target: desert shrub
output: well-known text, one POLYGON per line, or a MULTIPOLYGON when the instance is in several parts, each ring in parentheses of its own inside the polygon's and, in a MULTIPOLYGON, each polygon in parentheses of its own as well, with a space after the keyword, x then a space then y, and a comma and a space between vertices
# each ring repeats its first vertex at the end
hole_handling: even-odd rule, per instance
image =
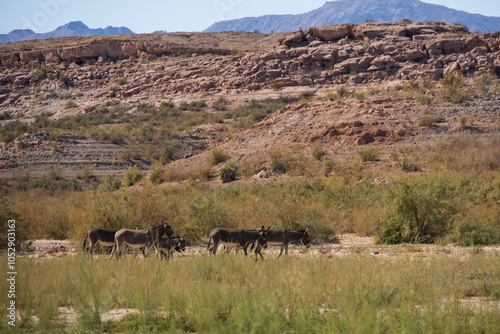
POLYGON ((125 187, 129 187, 133 185, 139 181, 143 176, 141 172, 138 169, 137 165, 132 166, 134 167, 129 167, 126 171, 123 178, 122 183, 125 187))
POLYGON ((151 169, 149 177, 150 182, 154 185, 160 184, 164 182, 165 179, 164 174, 164 170, 163 165, 159 162, 155 162, 151 167, 151 169))
POLYGON ((372 147, 366 147, 357 151, 358 156, 360 157, 362 162, 374 161, 377 159, 378 153, 376 148, 372 147))
POLYGON ((280 82, 275 82, 277 81, 273 82, 271 85, 271 88, 275 91, 279 91, 282 87, 282 83, 280 82))
POLYGON ((485 94, 489 92, 493 84, 493 82, 494 76, 493 76, 489 74, 483 74, 476 79, 474 84, 476 88, 480 94, 485 94))
POLYGON ((213 176, 213 170, 212 165, 209 164, 205 164, 189 171, 189 172, 185 174, 185 178, 187 179, 194 180, 206 181, 212 178, 213 176))
POLYGON ((58 98, 62 100, 72 99, 70 98, 72 98, 72 94, 69 92, 65 93, 60 94, 58 98))
POLYGON ((227 105, 228 103, 226 99, 222 96, 220 96, 217 100, 215 107, 218 111, 226 111, 227 109, 227 105))
POLYGON ((424 105, 430 105, 430 104, 432 101, 433 97, 429 95, 421 93, 417 95, 416 100, 420 103, 424 105))
POLYGON ((252 160, 244 160, 239 162, 238 171, 238 173, 240 176, 248 178, 258 173, 263 170, 265 170, 265 166, 266 160, 262 157, 263 158, 259 158, 252 160))
POLYGON ((305 91, 301 93, 300 96, 301 99, 305 99, 306 100, 312 98, 314 95, 314 91, 305 91))
POLYGON ((419 170, 418 166, 410 161, 410 159, 406 157, 404 157, 397 160, 397 165, 399 169, 405 172, 414 172, 419 170))
POLYGON ((420 126, 426 127, 430 127, 434 125, 436 121, 436 120, 432 111, 427 107, 425 107, 422 111, 422 115, 419 119, 418 124, 420 126))
POLYGON ((268 157, 271 170, 278 173, 291 173, 294 175, 305 175, 310 169, 309 161, 304 155, 298 152, 288 151, 279 151, 277 150, 269 152, 268 157))
POLYGON ((350 93, 348 89, 344 87, 341 87, 337 89, 336 93, 336 97, 340 99, 343 98, 349 97, 350 93))
POLYGON ((424 184, 412 185, 405 183, 401 183, 395 193, 394 198, 393 209, 385 221, 377 226, 375 231, 376 235, 377 243, 384 244, 417 243, 432 243, 444 237, 449 230, 451 218, 453 211, 445 201, 447 194, 445 190, 439 185, 428 185, 424 184))
POLYGON ((229 153, 223 149, 221 148, 216 147, 216 148, 211 149, 207 157, 207 162, 213 166, 215 166, 229 159, 229 153))
POLYGON ((120 188, 121 182, 118 177, 114 174, 108 174, 101 183, 99 187, 99 190, 105 192, 112 192, 117 190, 120 188))
POLYGON ((454 243, 460 246, 468 247, 466 246, 485 245, 496 245, 500 244, 500 220, 493 224, 480 223, 480 222, 472 220, 465 220, 458 224, 445 239, 445 241, 454 243))
POLYGON ((37 74, 38 78, 42 79, 46 78, 48 74, 53 72, 52 70, 47 67, 41 67, 37 74))
POLYGON ((128 82, 126 78, 121 78, 117 80, 116 83, 119 87, 120 86, 127 84, 128 82))
POLYGON ((71 85, 72 81, 67 75, 60 75, 59 77, 59 81, 64 84, 64 85, 69 86, 71 85))
POLYGON ((0 198, 0 225, 4 232, 0 234, 0 249, 6 248, 8 245, 8 237, 7 233, 8 229, 8 224, 9 220, 14 220, 16 223, 16 235, 15 242, 17 248, 21 242, 24 241, 24 235, 23 231, 19 227, 19 220, 20 216, 14 211, 12 207, 12 203, 6 198, 0 198))
POLYGON ((357 100, 364 100, 366 97, 367 96, 365 92, 363 91, 359 91, 355 93, 354 96, 357 100))
POLYGON ((234 223, 227 210, 216 202, 213 197, 206 197, 199 195, 201 196, 196 196, 188 206, 188 220, 187 233, 198 239, 200 235, 205 235, 209 233, 211 229, 222 226, 227 227, 232 227, 234 223))
POLYGON ((463 76, 455 74, 454 72, 449 72, 444 78, 440 80, 441 86, 440 92, 441 96, 445 101, 449 101, 453 103, 459 104, 464 102, 468 97, 468 92, 464 88, 464 80, 463 76))
POLYGON ((434 125, 435 123, 435 118, 431 115, 428 114, 421 116, 418 121, 418 126, 426 127, 430 127, 434 125))
POLYGON ((310 75, 311 79, 316 80, 320 78, 321 77, 321 73, 319 71, 315 70, 309 73, 309 77, 310 75))
POLYGON ((289 166, 285 156, 282 151, 273 151, 269 153, 270 167, 270 169, 275 172, 282 173, 286 173, 289 168, 289 166))
POLYGON ((77 108, 78 106, 75 102, 70 100, 71 101, 68 101, 65 105, 64 109, 68 109, 77 108))
POLYGON ((320 146, 316 144, 314 144, 311 148, 311 155, 317 160, 321 160, 321 159, 326 153, 326 151, 320 146))
POLYGON ((219 172, 219 176, 220 180, 224 183, 232 182, 232 181, 236 180, 237 170, 238 172, 238 167, 236 163, 234 162, 230 162, 224 166, 219 172))

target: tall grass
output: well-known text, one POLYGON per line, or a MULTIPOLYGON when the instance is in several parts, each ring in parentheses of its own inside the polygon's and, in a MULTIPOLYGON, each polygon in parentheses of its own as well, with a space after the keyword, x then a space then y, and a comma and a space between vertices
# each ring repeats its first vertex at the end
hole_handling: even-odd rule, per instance
MULTIPOLYGON (((18 323, 18 329, 27 332, 54 332, 61 324, 56 321, 59 306, 72 306, 79 314, 78 322, 67 327, 70 332, 124 332, 271 333, 287 332, 302 333, 360 333, 383 332, 389 333, 458 332, 493 332, 500 327, 499 309, 484 307, 474 308, 459 304, 461 299, 475 296, 498 302, 500 298, 500 258, 479 253, 463 259, 447 254, 434 256, 428 259, 406 256, 398 257, 390 261, 364 256, 329 259, 326 255, 315 258, 286 257, 278 261, 256 261, 240 256, 220 256, 213 258, 204 255, 188 258, 176 258, 167 264, 153 257, 143 259, 128 257, 118 262, 103 259, 92 261, 80 255, 48 261, 34 261, 28 258, 18 259, 18 292, 16 299, 19 314, 26 315, 18 323), (117 307, 137 308, 141 313, 129 316, 115 323, 99 321, 102 313, 117 307), (34 315, 40 319, 38 323, 28 321, 27 315, 34 315)), ((6 293, 6 280, 2 279, 0 293, 6 293)), ((3 333, 9 333, 4 320, 0 325, 3 333)), ((5 319, 5 308, 1 308, 0 315, 5 319)))

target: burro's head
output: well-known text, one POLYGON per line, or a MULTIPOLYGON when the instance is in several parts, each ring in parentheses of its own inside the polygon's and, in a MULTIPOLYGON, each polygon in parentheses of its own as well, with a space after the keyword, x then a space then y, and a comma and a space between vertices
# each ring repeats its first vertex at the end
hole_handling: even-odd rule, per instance
POLYGON ((309 232, 310 226, 303 232, 303 235, 301 239, 302 244, 308 248, 310 248, 311 244, 309 236, 309 232))
POLYGON ((259 235, 257 240, 260 245, 265 249, 267 248, 267 233, 270 228, 269 226, 266 230, 264 226, 263 225, 259 231, 259 235))
POLYGON ((180 240, 178 246, 180 250, 181 251, 185 251, 186 241, 185 235, 184 235, 180 237, 180 240))
POLYGON ((168 224, 164 221, 160 219, 161 226, 160 224, 161 231, 163 231, 163 233, 160 233, 160 236, 165 236, 170 238, 174 237, 174 233, 173 230, 169 224, 168 224))

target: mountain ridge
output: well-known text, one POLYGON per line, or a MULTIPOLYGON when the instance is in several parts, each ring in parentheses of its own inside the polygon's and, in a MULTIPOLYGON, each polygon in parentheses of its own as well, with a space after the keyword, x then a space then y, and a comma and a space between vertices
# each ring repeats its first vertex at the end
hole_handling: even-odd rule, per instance
POLYGON ((88 36, 107 35, 129 34, 133 34, 135 33, 126 27, 118 27, 108 26, 104 28, 96 28, 94 29, 90 28, 81 21, 73 21, 61 26, 50 32, 42 33, 36 33, 29 29, 16 29, 6 34, 0 34, 0 43, 16 42, 20 41, 31 40, 46 39, 50 38, 83 36, 88 37, 88 36))
POLYGON ((361 23, 368 19, 378 22, 396 22, 406 19, 413 21, 431 21, 460 23, 468 27, 469 31, 492 32, 500 30, 500 17, 486 16, 453 9, 440 5, 430 4, 417 0, 364 0, 360 1, 352 0, 340 0, 327 2, 320 8, 302 14, 292 15, 268 15, 256 17, 247 17, 239 19, 218 22, 205 29, 204 32, 237 31, 245 31, 249 32, 257 30, 261 32, 289 32, 299 28, 306 29, 313 26, 324 26, 332 24, 353 23, 361 23))

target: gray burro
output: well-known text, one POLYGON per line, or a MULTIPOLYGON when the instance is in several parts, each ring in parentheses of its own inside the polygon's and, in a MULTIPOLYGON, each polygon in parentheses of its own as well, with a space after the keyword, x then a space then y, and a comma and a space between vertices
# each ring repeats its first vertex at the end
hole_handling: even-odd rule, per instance
MULTIPOLYGON (((266 236, 267 240, 269 246, 281 246, 280 253, 278 258, 283 254, 283 250, 285 250, 285 254, 288 254, 288 245, 293 242, 301 241, 303 245, 309 248, 311 244, 308 232, 310 227, 305 230, 301 231, 295 231, 284 229, 269 229, 266 236)), ((263 260, 263 256, 261 252, 262 247, 258 243, 255 252, 256 256, 259 255, 263 260)))
POLYGON ((116 253, 116 258, 120 258, 121 255, 127 247, 138 250, 144 247, 156 247, 163 236, 174 237, 174 233, 171 227, 162 220, 160 225, 152 229, 142 230, 122 229, 116 232, 114 240, 114 246, 110 258, 111 260, 116 253))
POLYGON ((168 261, 172 256, 173 259, 173 254, 176 249, 180 252, 185 251, 186 240, 185 236, 181 236, 179 237, 165 237, 160 239, 159 248, 161 256, 163 259, 165 255, 168 261), (166 252, 166 255, 162 254, 166 252))
MULTIPOLYGON (((83 244, 83 249, 87 251, 92 256, 92 251, 99 243, 103 246, 109 247, 113 247, 114 243, 115 235, 118 229, 113 230, 101 228, 91 228, 86 234, 83 244), (89 247, 88 249, 84 246, 89 238, 89 247)), ((138 230, 138 226, 136 226, 135 230, 138 230)))
POLYGON ((217 249, 220 244, 222 244, 228 248, 237 247, 242 247, 246 257, 247 253, 247 246, 255 242, 263 248, 267 248, 267 242, 266 235, 269 229, 263 226, 258 230, 247 230, 224 228, 216 228, 211 231, 209 237, 209 242, 207 248, 207 250, 216 256, 217 249), (209 247, 212 239, 214 243, 212 248, 209 247))

